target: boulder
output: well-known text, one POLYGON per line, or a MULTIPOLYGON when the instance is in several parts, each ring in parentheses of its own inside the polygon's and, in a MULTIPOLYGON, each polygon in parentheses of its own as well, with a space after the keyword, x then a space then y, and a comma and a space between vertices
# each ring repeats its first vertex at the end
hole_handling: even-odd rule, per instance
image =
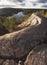
POLYGON ((3 65, 17 65, 17 63, 13 60, 8 60, 8 59, 1 64, 3 65))
POLYGON ((35 47, 32 51, 30 51, 29 55, 28 55, 26 60, 24 64, 25 65, 47 65, 47 44, 41 44, 43 45, 39 45, 35 47))
POLYGON ((2 65, 2 64, 4 61, 4 59, 0 59, 0 65, 2 65))

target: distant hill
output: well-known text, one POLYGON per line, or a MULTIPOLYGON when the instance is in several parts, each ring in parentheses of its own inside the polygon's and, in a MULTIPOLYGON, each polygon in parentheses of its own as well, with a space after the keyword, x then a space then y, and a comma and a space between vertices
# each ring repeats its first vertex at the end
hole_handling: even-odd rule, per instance
POLYGON ((17 13, 22 11, 23 12, 26 14, 32 13, 35 12, 39 12, 43 10, 45 14, 47 12, 46 8, 45 10, 43 9, 22 9, 18 8, 20 9, 16 8, 18 9, 12 8, 1 8, 0 11, 0 16, 10 16, 17 13))
POLYGON ((13 8, 4 8, 0 9, 0 16, 9 16, 13 15, 13 14, 18 12, 19 11, 20 11, 20 9, 18 10, 17 8, 17 10, 13 8))

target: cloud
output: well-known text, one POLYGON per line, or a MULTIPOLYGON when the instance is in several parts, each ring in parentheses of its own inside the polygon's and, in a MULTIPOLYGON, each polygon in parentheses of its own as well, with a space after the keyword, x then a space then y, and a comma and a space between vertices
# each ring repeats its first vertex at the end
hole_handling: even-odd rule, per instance
POLYGON ((36 2, 43 3, 47 2, 47 0, 9 0, 14 2, 18 1, 16 2, 24 2, 22 1, 27 2, 36 2))
POLYGON ((39 0, 38 2, 42 3, 40 2, 44 3, 47 2, 47 0, 39 0))
POLYGON ((19 8, 44 8, 42 9, 46 8, 47 10, 47 0, 1 0, 0 3, 0 7, 6 7, 19 8))

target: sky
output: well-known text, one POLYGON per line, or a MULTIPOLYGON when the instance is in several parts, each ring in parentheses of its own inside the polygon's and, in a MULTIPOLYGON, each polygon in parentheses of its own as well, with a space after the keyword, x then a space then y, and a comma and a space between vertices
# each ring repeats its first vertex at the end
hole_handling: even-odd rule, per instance
POLYGON ((0 8, 2 7, 6 7, 19 8, 40 8, 47 9, 47 0, 0 0, 0 8))

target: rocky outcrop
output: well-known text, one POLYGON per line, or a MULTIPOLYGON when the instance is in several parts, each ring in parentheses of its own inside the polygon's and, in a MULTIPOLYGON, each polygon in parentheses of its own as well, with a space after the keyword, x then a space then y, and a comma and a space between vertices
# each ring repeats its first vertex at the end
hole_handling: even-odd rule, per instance
MULTIPOLYGON (((12 59, 16 61, 17 64, 19 62, 19 64, 18 65, 22 65, 22 63, 23 63, 23 65, 25 64, 23 62, 26 60, 26 58, 30 51, 35 48, 37 46, 41 44, 43 44, 44 41, 44 44, 46 44, 45 40, 47 40, 47 19, 43 17, 38 15, 40 15, 33 14, 29 17, 29 19, 28 18, 26 23, 27 23, 27 25, 24 24, 25 26, 24 29, 21 30, 16 32, 10 33, 2 36, 0 36, 0 57, 1 59, 12 59), (27 23, 27 22, 29 22, 27 23), (29 24, 28 24, 29 23, 29 24), (20 62, 19 61, 20 61, 20 62)), ((7 60, 9 62, 9 60, 7 60)), ((7 62, 5 61, 5 62, 7 62)), ((31 59, 32 60, 32 59, 31 59)), ((30 61, 29 61, 30 62, 30 61)), ((9 64, 8 65, 9 65, 9 64)), ((11 64, 10 64, 11 65, 11 64)), ((15 65, 15 64, 14 65, 15 65)))
POLYGON ((25 65, 47 65, 47 45, 45 45, 45 42, 44 44, 36 46, 29 54, 27 57, 26 62, 25 60, 25 65))
POLYGON ((41 18, 37 16, 35 16, 37 15, 33 13, 28 19, 19 25, 18 26, 18 27, 23 28, 27 27, 28 26, 38 25, 41 24, 41 18))
POLYGON ((12 59, 11 60, 7 59, 3 60, 0 60, 0 65, 17 65, 16 61, 12 59))

